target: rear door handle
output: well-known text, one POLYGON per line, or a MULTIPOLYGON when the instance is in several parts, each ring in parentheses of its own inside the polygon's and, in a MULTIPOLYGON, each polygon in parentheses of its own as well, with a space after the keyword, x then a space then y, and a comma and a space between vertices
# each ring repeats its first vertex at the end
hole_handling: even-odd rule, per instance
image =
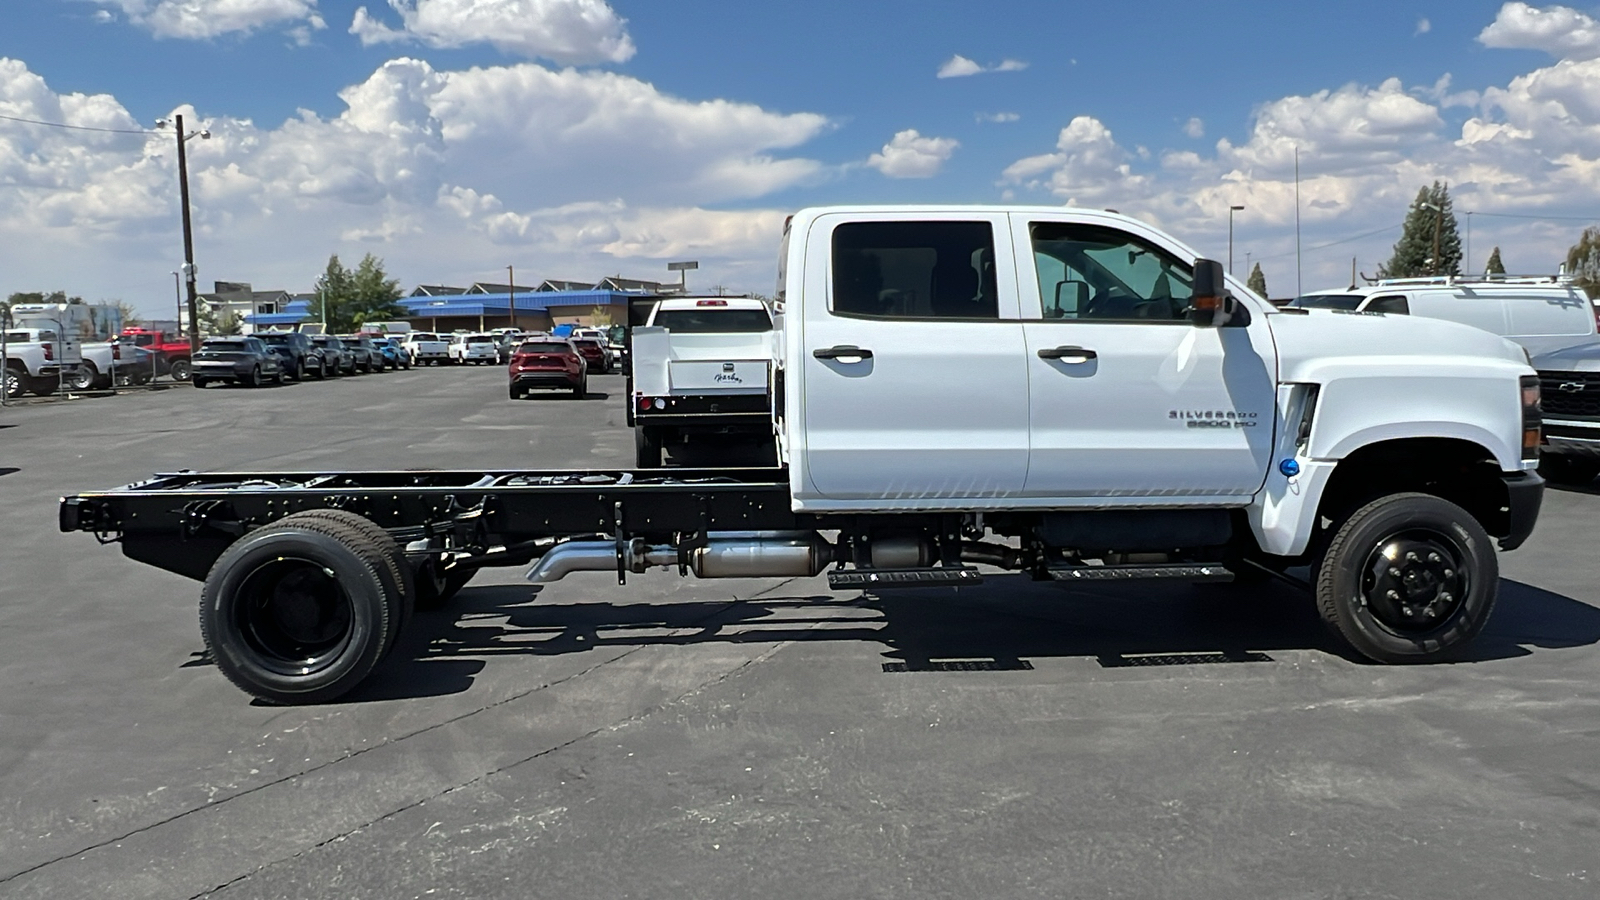
POLYGON ((870 349, 862 348, 851 345, 839 345, 829 348, 820 348, 813 351, 812 355, 819 360, 833 360, 848 363, 854 363, 873 358, 873 353, 870 349))
POLYGON ((1097 359, 1097 354, 1094 350, 1076 346, 1057 346, 1059 347, 1041 349, 1037 351, 1038 358, 1059 361, 1070 364, 1080 364, 1097 359))

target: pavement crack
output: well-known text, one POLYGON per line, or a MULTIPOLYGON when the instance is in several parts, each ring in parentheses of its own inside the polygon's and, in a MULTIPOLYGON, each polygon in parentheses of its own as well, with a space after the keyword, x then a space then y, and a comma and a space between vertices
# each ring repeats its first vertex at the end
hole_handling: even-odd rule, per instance
MULTIPOLYGON (((187 900, 201 900, 278 865, 296 860, 319 849, 349 838, 387 820, 531 762, 567 749, 601 735, 640 721, 708 688, 727 681, 768 660, 793 642, 783 641, 754 657, 669 699, 550 747, 479 774, 470 779, 399 807, 347 831, 317 842, 290 855, 261 865, 252 870, 193 895, 187 900)), ((785 587, 797 579, 790 578, 741 599, 736 598, 693 624, 698 624, 735 606, 785 587)), ((553 686, 622 659, 643 649, 642 645, 608 661, 542 687, 553 686)), ((518 698, 507 699, 483 708, 489 709, 518 698)), ((482 710, 458 717, 465 718, 482 710)), ((517 696, 526 696, 531 690, 517 696)))
MULTIPOLYGON (((0 887, 22 877, 165 826, 199 812, 211 810, 231 802, 346 762, 364 755, 461 722, 543 691, 572 681, 623 660, 644 649, 648 645, 638 645, 586 668, 513 694, 499 700, 407 733, 280 777, 87 845, 0 877, 0 887)), ((248 873, 195 895, 202 897, 265 869, 360 831, 399 813, 517 766, 565 748, 588 738, 658 711, 664 703, 530 756, 476 776, 472 779, 395 810, 346 833, 319 843, 288 857, 268 863, 248 873)), ((691 628, 722 614, 740 604, 786 586, 797 579, 790 578, 755 593, 746 599, 735 598, 692 623, 691 628)), ((762 661, 781 649, 781 645, 673 699, 670 703, 743 670, 752 663, 762 661)))

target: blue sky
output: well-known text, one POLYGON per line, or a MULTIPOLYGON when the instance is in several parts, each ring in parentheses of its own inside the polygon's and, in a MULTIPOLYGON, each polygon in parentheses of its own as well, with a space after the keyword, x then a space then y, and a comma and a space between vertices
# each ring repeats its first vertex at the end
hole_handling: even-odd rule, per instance
MULTIPOLYGON (((1004 202, 1109 206, 1152 220, 1213 256, 1226 254, 1227 206, 1237 202, 1236 258, 1261 259, 1275 296, 1347 280, 1351 255, 1369 272, 1388 255, 1411 197, 1433 177, 1451 182, 1458 212, 1472 209, 1476 261, 1499 243, 1512 269, 1551 271, 1600 200, 1600 93, 1600 29, 1594 8, 1502 2, 1181 3, 1018 0, 776 4, 706 0, 12 0, 0 14, 0 115, 100 128, 137 129, 179 110, 215 135, 191 144, 200 277, 304 291, 329 255, 379 254, 402 283, 486 281, 512 263, 530 278, 664 277, 667 259, 701 258, 703 284, 770 291, 778 223, 796 207, 841 202, 1004 202), (1304 265, 1295 271, 1292 150, 1301 155, 1304 265)), ((0 289, 56 289, 165 310, 179 251, 171 139, 0 123, 0 289)))

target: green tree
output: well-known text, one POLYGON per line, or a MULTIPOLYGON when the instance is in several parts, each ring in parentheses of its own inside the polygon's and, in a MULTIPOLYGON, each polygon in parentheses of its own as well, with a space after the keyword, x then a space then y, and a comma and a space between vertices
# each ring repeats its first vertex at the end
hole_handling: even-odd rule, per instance
POLYGON ((1247 286, 1253 291, 1264 298, 1268 298, 1268 291, 1264 274, 1259 262, 1254 264, 1253 268, 1248 277, 1247 286))
POLYGON ((1586 292, 1591 299, 1600 297, 1600 226, 1590 226, 1584 230, 1578 242, 1569 249, 1566 259, 1566 273, 1573 277, 1575 284, 1586 292))
POLYGON ((382 260, 369 253, 365 255, 354 271, 347 269, 336 255, 331 256, 324 271, 314 284, 319 298, 312 311, 326 317, 327 331, 335 334, 353 332, 364 322, 394 319, 404 314, 404 309, 397 302, 401 294, 397 280, 389 279, 383 268, 382 260))
POLYGON ((69 295, 64 291, 57 290, 52 292, 16 292, 9 295, 8 304, 51 303, 82 304, 86 301, 81 297, 69 295))
POLYGON ((1497 245, 1493 250, 1487 262, 1485 270, 1486 274, 1493 274, 1504 275, 1506 271, 1501 258, 1500 249, 1497 245))
POLYGON ((201 335, 235 335, 240 333, 242 329, 241 318, 225 305, 220 314, 215 307, 202 301, 197 312, 201 335))
POLYGON ((1379 268, 1379 277, 1414 277, 1438 275, 1459 275, 1462 258, 1462 246, 1448 186, 1436 181, 1432 186, 1421 188, 1405 219, 1401 236, 1395 245, 1391 259, 1379 268), (1438 258, 1434 259, 1436 245, 1438 258))

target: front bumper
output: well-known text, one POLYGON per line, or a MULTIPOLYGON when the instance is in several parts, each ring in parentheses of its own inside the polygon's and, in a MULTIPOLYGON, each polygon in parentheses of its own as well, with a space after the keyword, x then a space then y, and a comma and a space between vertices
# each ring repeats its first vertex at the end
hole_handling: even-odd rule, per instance
POLYGON ((511 386, 542 387, 576 387, 582 383, 584 377, 580 374, 573 375, 564 371, 540 371, 536 370, 513 373, 511 377, 511 386))
POLYGON ((1534 472, 1503 473, 1502 478, 1508 491, 1508 532, 1498 540, 1499 548, 1506 551, 1514 550, 1521 546, 1534 530, 1540 510, 1545 486, 1544 479, 1534 472))
POLYGON ((1590 456, 1600 456, 1600 422, 1547 418, 1542 423, 1543 444, 1542 449, 1555 454, 1590 456))

